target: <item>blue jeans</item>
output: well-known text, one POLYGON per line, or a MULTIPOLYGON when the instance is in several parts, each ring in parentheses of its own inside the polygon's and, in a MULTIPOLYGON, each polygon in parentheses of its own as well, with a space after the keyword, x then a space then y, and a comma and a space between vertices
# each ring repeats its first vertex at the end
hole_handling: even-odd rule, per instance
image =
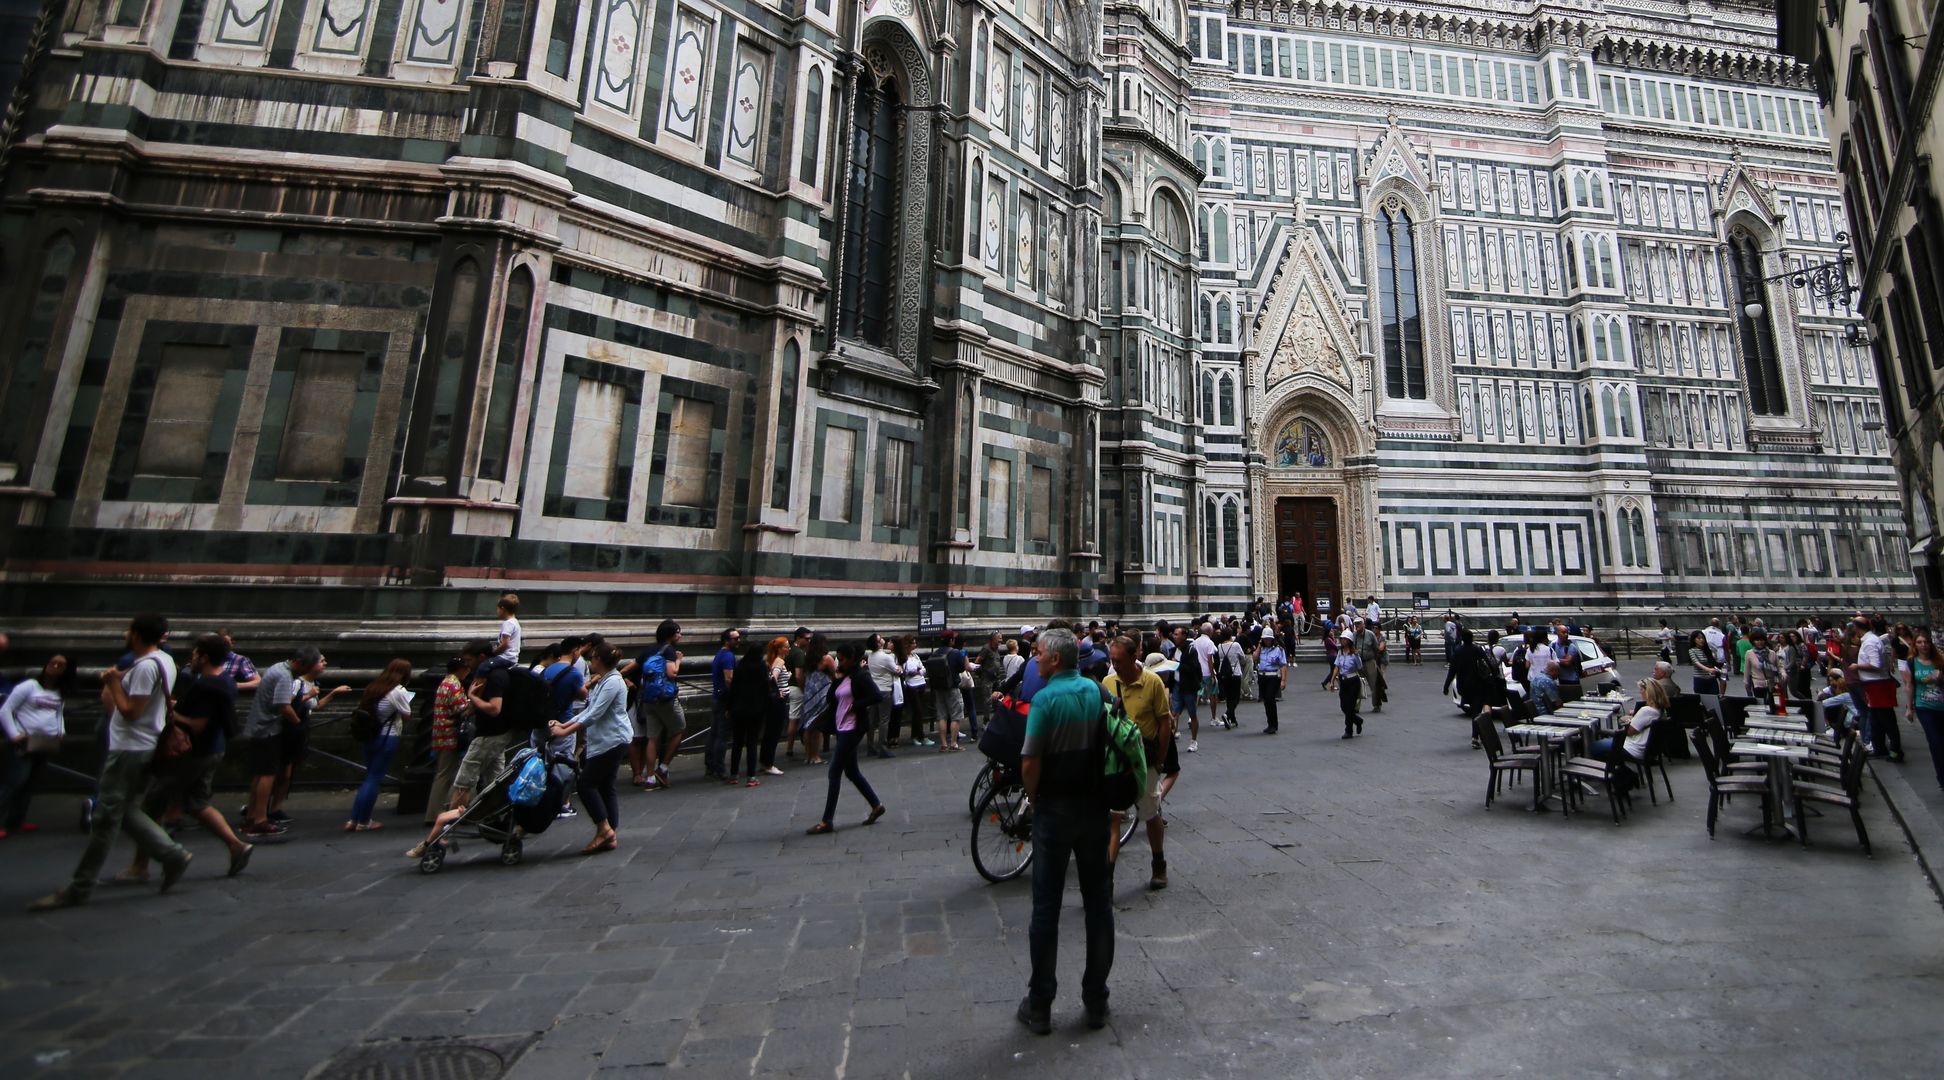
POLYGON ((1184 691, 1178 682, 1172 693, 1173 700, 1172 704, 1175 711, 1183 717, 1191 720, 1197 718, 1197 707, 1199 691, 1184 691))
POLYGON ((711 726, 705 745, 705 773, 715 777, 725 776, 727 772, 726 757, 730 733, 730 720, 727 709, 720 700, 712 701, 711 726))
POLYGON ((1930 749, 1932 762, 1940 787, 1944 787, 1944 712, 1919 706, 1915 712, 1930 749))
POLYGON ((366 774, 354 797, 351 820, 358 823, 371 822, 386 773, 399 747, 400 737, 394 734, 373 739, 364 745, 366 774))
POLYGON ((1111 867, 1107 858, 1110 816, 1087 800, 1041 799, 1033 802, 1032 914, 1029 929, 1031 971, 1028 994, 1035 1006, 1049 1007, 1057 992, 1056 966, 1060 910, 1070 855, 1076 864, 1086 926, 1086 960, 1082 980, 1082 999, 1085 1004, 1104 1006, 1108 998, 1107 980, 1113 963, 1115 945, 1112 904, 1111 867))
POLYGON ((856 726, 850 730, 837 732, 835 748, 830 755, 827 798, 821 821, 830 825, 834 814, 843 779, 847 776, 873 810, 880 805, 878 797, 862 773, 858 762, 859 748, 865 734, 863 717, 858 717, 856 726))
POLYGON ((1552 677, 1532 672, 1529 676, 1529 689, 1531 693, 1535 710, 1542 714, 1550 713, 1556 710, 1560 703, 1560 696, 1557 683, 1552 677))

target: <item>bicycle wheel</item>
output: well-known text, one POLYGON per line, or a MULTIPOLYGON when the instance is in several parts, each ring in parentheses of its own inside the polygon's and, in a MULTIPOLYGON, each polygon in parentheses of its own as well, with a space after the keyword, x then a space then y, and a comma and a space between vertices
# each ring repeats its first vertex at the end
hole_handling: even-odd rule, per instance
POLYGON ((1140 825, 1139 816, 1134 807, 1129 807, 1123 815, 1118 843, 1124 847, 1140 825))
POLYGON ((968 813, 974 817, 978 817, 980 804, 993 788, 998 771, 996 763, 989 759, 975 777, 970 790, 968 800, 968 813))
POLYGON ((994 786, 983 799, 972 825, 971 846, 974 864, 979 873, 990 882, 997 883, 1017 878, 1026 870, 1032 858, 1031 824, 1026 809, 1026 796, 1023 786, 1013 783, 994 786))

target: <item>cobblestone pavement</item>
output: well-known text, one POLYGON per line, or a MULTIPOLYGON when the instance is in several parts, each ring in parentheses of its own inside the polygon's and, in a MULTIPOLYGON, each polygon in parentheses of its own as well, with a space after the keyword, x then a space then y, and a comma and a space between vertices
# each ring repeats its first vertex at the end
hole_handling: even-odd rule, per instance
MULTIPOLYGON (((986 886, 968 860, 965 792, 979 758, 914 752, 866 767, 891 811, 876 827, 856 828, 865 807, 847 788, 834 837, 805 838, 823 797, 822 773, 800 768, 753 791, 702 785, 689 758, 669 794, 626 793, 620 852, 581 859, 586 827, 570 820, 529 843, 527 864, 502 868, 477 844, 428 877, 399 856, 415 831, 401 818, 380 835, 338 833, 347 797, 310 796, 289 844, 261 851, 244 878, 223 880, 218 848, 199 838, 193 874, 171 897, 103 888, 83 910, 27 917, 21 906, 62 879, 81 843, 65 826, 0 843, 0 1077, 300 1077, 353 1045, 446 1038, 527 1040, 510 1076, 540 1078, 648 1076, 1051 1077, 1751 1076, 1932 1076, 1944 1042, 1944 914, 1884 804, 1873 796, 1865 818, 1878 854, 1867 860, 1840 817, 1817 822, 1813 848, 1743 836, 1757 811, 1736 804, 1711 842, 1698 763, 1673 768, 1678 802, 1639 806, 1626 825, 1521 810, 1518 796, 1484 809, 1485 766, 1427 668, 1393 670, 1394 704, 1347 743, 1312 666, 1293 681, 1281 736, 1264 738, 1254 704, 1237 732, 1205 731, 1168 806, 1171 888, 1147 893, 1142 842, 1129 848, 1116 887, 1118 946, 1110 1030, 1089 1033, 1080 1020, 1078 893, 1069 891, 1055 1035, 1036 1039, 1011 1019, 1026 979, 1027 886, 986 886)), ((48 806, 44 821, 71 821, 66 806, 48 806)))

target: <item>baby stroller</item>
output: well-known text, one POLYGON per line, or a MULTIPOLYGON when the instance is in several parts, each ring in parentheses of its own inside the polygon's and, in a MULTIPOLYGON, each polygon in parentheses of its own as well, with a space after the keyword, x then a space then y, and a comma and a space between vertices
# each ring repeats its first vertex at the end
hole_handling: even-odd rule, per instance
POLYGON ((578 765, 571 756, 556 753, 546 763, 544 788, 538 800, 530 805, 519 805, 510 800, 510 790, 529 761, 545 752, 528 745, 511 754, 502 770, 483 787, 461 816, 446 825, 422 853, 417 867, 425 875, 439 872, 449 851, 456 851, 459 838, 477 839, 500 846, 499 862, 509 867, 521 863, 523 856, 523 838, 543 833, 557 818, 570 785, 578 778, 578 765))

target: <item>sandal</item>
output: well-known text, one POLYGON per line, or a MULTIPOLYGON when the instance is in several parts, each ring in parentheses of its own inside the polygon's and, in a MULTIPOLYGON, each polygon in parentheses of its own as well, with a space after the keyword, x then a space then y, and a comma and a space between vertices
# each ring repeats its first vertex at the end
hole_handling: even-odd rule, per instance
POLYGON ((359 823, 352 820, 347 820, 344 824, 343 831, 347 833, 357 831, 359 827, 359 823))
POLYGON ((358 825, 355 831, 376 831, 384 828, 381 822, 375 821, 369 821, 358 825))
POLYGON ((747 788, 755 788, 760 786, 760 782, 752 777, 748 779, 744 785, 747 788))
POLYGON ((820 822, 806 831, 806 835, 812 836, 826 834, 834 832, 834 827, 828 822, 820 822))

